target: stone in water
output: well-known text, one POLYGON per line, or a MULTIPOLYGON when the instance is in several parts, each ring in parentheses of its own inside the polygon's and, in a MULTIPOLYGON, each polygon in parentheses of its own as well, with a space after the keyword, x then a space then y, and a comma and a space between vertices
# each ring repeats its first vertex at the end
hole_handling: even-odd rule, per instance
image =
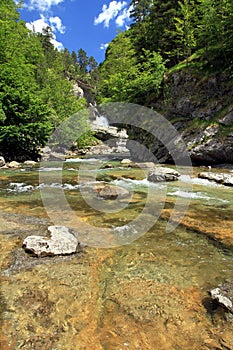
POLYGON ((48 226, 48 230, 50 233, 50 237, 47 237, 32 235, 24 239, 22 247, 27 251, 38 257, 47 256, 61 255, 65 255, 72 254, 76 252, 79 245, 78 241, 74 234, 68 228, 64 226, 48 226))

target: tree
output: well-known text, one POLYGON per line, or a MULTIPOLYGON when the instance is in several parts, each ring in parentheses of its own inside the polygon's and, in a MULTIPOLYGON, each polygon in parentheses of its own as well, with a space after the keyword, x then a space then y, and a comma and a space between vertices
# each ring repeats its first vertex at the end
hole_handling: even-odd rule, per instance
POLYGON ((198 22, 196 27, 197 49, 205 49, 204 57, 212 67, 218 65, 222 68, 231 69, 233 68, 233 48, 232 44, 233 36, 233 4, 232 0, 197 0, 197 4, 198 22))
POLYGON ((184 58, 188 58, 192 53, 193 49, 195 49, 197 44, 196 37, 196 17, 195 4, 193 0, 184 0, 179 2, 180 9, 179 13, 179 17, 175 17, 176 23, 175 23, 177 34, 177 55, 180 59, 184 58))
POLYGON ((133 41, 132 43, 130 32, 126 30, 126 32, 121 33, 112 41, 107 50, 106 55, 106 60, 100 68, 100 91, 102 99, 102 102, 109 101, 124 101, 144 104, 151 94, 157 95, 160 88, 164 73, 164 64, 161 56, 157 53, 142 49, 142 54, 138 58, 138 54, 134 48, 133 41))
MULTIPOLYGON (((52 31, 50 27, 45 28, 42 34, 36 33, 27 29, 24 21, 21 22, 17 8, 13 0, 0 0, 0 7, 0 127, 0 153, 4 155, 8 160, 13 159, 22 160, 28 158, 37 159, 40 147, 44 145, 55 126, 76 112, 86 107, 86 100, 77 98, 74 93, 73 87, 73 83, 67 79, 74 67, 71 56, 68 50, 59 51, 54 48, 51 42, 53 35, 52 31)), ((86 127, 83 117, 80 126, 86 132, 86 127)))
POLYGON ((44 55, 46 58, 48 68, 49 66, 50 68, 53 64, 53 62, 57 55, 57 49, 55 49, 52 43, 53 35, 52 28, 49 26, 46 27, 42 29, 42 33, 37 33, 37 35, 42 45, 44 51, 44 55))
POLYGON ((136 23, 144 21, 146 17, 149 13, 150 12, 150 8, 153 2, 152 0, 132 0, 130 4, 130 6, 132 9, 130 13, 131 18, 135 21, 133 22, 136 23))
POLYGON ((40 98, 35 93, 34 89, 36 85, 33 83, 32 74, 30 79, 26 80, 24 75, 27 71, 30 77, 30 67, 26 67, 22 62, 20 66, 6 64, 5 66, 1 65, 0 83, 2 115, 4 112, 4 118, 1 118, 0 125, 0 152, 8 159, 25 159, 29 158, 36 159, 38 156, 39 149, 46 141, 52 129, 52 125, 49 118, 50 114, 49 110, 40 98))
POLYGON ((87 53, 82 49, 80 48, 78 52, 78 63, 80 68, 80 72, 83 76, 84 75, 87 73, 88 61, 87 53))
POLYGON ((88 65, 89 71, 92 71, 96 69, 98 65, 98 64, 93 56, 90 56, 88 59, 88 65))

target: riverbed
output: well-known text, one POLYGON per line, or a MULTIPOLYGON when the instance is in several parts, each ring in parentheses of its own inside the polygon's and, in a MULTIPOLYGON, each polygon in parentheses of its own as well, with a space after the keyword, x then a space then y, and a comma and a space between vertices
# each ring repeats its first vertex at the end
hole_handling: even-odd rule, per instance
MULTIPOLYGON (((184 349, 233 349, 233 317, 210 299, 209 290, 233 277, 233 188, 217 184, 196 177, 203 168, 183 169, 179 181, 156 184, 149 183, 146 179, 144 170, 121 166, 119 161, 101 159, 79 161, 57 162, 30 167, 0 170, 1 187, 0 196, 1 224, 0 230, 1 256, 1 349, 68 350, 101 349, 163 350, 184 349), (35 258, 22 249, 22 240, 30 234, 47 235, 47 227, 52 224, 68 226, 76 230, 83 251, 69 256, 35 258), (92 186, 98 179, 129 190, 129 197, 117 200, 105 200, 93 197, 92 186)), ((212 169, 218 173, 223 169, 212 169)))

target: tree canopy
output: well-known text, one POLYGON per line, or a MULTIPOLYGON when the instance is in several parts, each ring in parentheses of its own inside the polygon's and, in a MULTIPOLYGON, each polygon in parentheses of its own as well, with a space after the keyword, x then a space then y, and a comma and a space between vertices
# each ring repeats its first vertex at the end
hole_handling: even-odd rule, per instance
POLYGON ((232 73, 233 67, 233 0, 131 0, 131 12, 132 24, 126 32, 120 33, 109 45, 104 63, 100 67, 99 100, 104 101, 127 101, 145 104, 149 104, 151 98, 159 94, 160 88, 163 84, 163 73, 182 62, 186 62, 187 67, 193 56, 199 57, 199 65, 197 69, 227 70, 232 73))
MULTIPOLYGON (((20 20, 18 7, 13 0, 0 0, 0 7, 0 153, 8 159, 24 159, 28 158, 37 159, 39 150, 46 142, 50 134, 57 125, 76 112, 86 106, 86 99, 75 96, 73 85, 79 78, 86 79, 88 84, 91 80, 91 73, 97 65, 93 57, 89 59, 84 50, 80 50, 78 54, 74 52, 70 53, 65 49, 61 51, 56 50, 51 42, 53 36, 51 27, 44 28, 42 33, 38 33, 28 30, 24 21, 20 20), (80 51, 85 59, 81 62, 80 51)), ((86 131, 85 121, 82 121, 83 127, 86 131)))

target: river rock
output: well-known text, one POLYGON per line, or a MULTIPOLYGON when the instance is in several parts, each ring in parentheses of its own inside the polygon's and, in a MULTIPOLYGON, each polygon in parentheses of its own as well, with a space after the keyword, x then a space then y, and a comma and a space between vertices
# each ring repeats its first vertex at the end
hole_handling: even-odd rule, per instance
POLYGON ((111 154, 113 151, 113 149, 107 145, 105 144, 101 144, 99 145, 98 145, 90 147, 86 153, 89 155, 102 155, 111 154))
POLYGON ((114 174, 99 173, 98 175, 97 173, 96 180, 99 181, 110 182, 117 179, 117 176, 113 175, 114 174))
POLYGON ((38 257, 50 256, 59 255, 67 255, 72 254, 76 252, 79 245, 78 241, 74 234, 68 228, 64 226, 48 226, 48 230, 50 234, 50 237, 31 235, 24 239, 22 246, 26 252, 29 252, 38 257))
POLYGON ((228 310, 232 313, 233 313, 233 280, 232 280, 218 286, 217 288, 211 290, 210 293, 211 296, 213 300, 214 300, 219 304, 228 310))
POLYGON ((180 173, 170 168, 162 167, 155 167, 150 169, 147 178, 147 180, 151 182, 158 182, 171 181, 175 181, 179 179, 180 173))
POLYGON ((0 156, 0 167, 6 166, 5 165, 5 160, 3 156, 0 156))
POLYGON ((32 160, 26 160, 24 163, 24 165, 30 166, 34 166, 38 163, 32 160))
POLYGON ((108 184, 100 183, 101 184, 96 184, 93 189, 96 194, 98 199, 111 200, 121 199, 129 196, 130 194, 128 190, 122 187, 112 185, 108 184))
POLYGON ((121 161, 121 165, 127 165, 127 166, 132 164, 132 160, 128 159, 124 158, 126 159, 124 159, 121 161))
POLYGON ((198 177, 203 179, 207 179, 214 182, 228 186, 233 186, 233 175, 231 174, 220 173, 206 172, 202 172, 198 174, 198 177))
POLYGON ((10 162, 6 165, 10 168, 18 168, 20 165, 21 164, 16 161, 12 161, 10 162))
POLYGON ((149 169, 153 169, 155 167, 155 163, 151 162, 138 162, 134 163, 130 166, 134 168, 149 169))

